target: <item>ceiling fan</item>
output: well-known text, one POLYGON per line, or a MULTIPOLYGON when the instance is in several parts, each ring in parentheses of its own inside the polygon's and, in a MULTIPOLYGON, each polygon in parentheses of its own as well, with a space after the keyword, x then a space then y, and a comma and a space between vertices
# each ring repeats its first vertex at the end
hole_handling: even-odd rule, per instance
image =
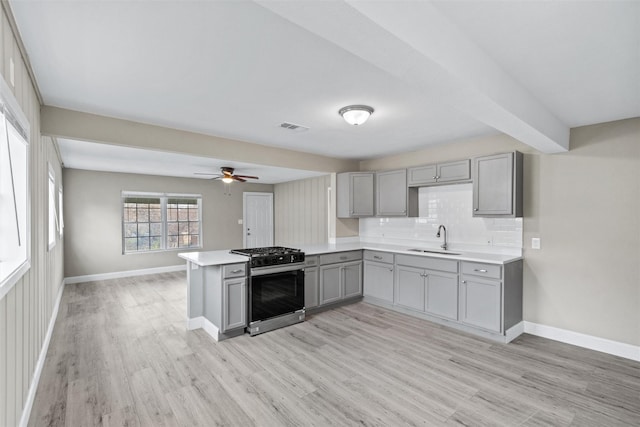
MULTIPOLYGON (((213 177, 212 179, 221 179, 224 183, 228 184, 234 181, 242 182, 246 182, 247 179, 260 179, 256 176, 238 175, 234 175, 234 168, 230 167, 220 167, 221 174, 213 177)), ((205 173, 200 173, 196 172, 195 175, 215 175, 217 174, 205 173)))

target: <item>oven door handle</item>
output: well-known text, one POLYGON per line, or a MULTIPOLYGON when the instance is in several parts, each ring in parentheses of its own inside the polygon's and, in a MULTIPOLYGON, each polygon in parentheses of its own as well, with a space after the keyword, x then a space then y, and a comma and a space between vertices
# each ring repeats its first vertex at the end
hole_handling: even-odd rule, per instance
POLYGON ((301 270, 304 270, 304 263, 297 263, 293 264, 288 264, 284 266, 278 267, 274 267, 254 268, 250 269, 250 276, 258 276, 267 275, 285 272, 289 272, 301 270))

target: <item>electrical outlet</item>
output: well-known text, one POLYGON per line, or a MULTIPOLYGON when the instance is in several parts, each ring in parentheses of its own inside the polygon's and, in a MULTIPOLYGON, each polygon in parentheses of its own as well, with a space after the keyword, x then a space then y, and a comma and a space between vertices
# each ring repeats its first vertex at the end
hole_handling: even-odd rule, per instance
POLYGON ((238 219, 238 224, 241 225, 243 224, 243 219, 238 219))
POLYGON ((540 249, 541 245, 541 243, 540 238, 532 238, 531 243, 532 250, 533 249, 540 249))

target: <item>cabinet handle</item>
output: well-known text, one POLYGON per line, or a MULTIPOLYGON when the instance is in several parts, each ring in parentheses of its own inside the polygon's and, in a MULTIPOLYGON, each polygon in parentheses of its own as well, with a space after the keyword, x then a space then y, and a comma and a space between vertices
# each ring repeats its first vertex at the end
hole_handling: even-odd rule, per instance
POLYGON ((478 211, 479 209, 478 208, 474 208, 474 211, 478 211))
POLYGON ((234 269, 236 270, 232 270, 231 273, 239 273, 243 271, 244 270, 238 269, 234 269))
POLYGON ((383 258, 381 256, 377 256, 377 255, 373 257, 375 259, 380 260, 383 258))
POLYGON ((464 280, 461 281, 462 284, 466 284, 468 282, 464 280))
POLYGON ((389 271, 392 272, 393 272, 393 268, 389 268, 389 271))
POLYGON ((437 176, 433 176, 432 180, 433 179, 437 179, 437 176))
POLYGON ((474 269, 475 272, 487 273, 487 270, 485 269, 474 269))

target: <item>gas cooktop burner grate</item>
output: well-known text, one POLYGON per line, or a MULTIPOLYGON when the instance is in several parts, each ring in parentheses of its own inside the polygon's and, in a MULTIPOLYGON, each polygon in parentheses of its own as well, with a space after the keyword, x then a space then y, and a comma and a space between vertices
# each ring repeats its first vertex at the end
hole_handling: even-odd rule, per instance
POLYGON ((281 255, 287 254, 298 253, 302 250, 298 249, 284 247, 276 246, 274 247, 251 248, 235 249, 231 250, 230 253, 239 254, 254 257, 258 256, 281 255))

